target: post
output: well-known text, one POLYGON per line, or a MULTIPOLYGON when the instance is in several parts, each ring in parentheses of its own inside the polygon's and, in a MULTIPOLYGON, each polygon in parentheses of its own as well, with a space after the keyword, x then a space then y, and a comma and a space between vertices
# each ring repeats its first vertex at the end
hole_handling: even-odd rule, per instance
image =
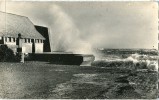
POLYGON ((22 38, 20 32, 18 35, 18 49, 17 47, 18 56, 20 57, 19 61, 20 59, 20 62, 24 63, 24 53, 22 53, 22 38))

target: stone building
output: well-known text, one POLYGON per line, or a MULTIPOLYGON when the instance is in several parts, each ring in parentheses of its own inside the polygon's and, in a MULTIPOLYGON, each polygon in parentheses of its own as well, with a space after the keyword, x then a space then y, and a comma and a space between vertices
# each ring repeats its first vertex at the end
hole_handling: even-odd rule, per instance
MULTIPOLYGON (((44 41, 46 43, 46 41, 49 42, 48 37, 47 40, 45 38, 42 34, 45 34, 45 33, 40 33, 40 31, 37 31, 37 29, 35 28, 35 25, 30 21, 28 17, 12 14, 11 13, 4 13, 4 12, 0 12, 0 43, 1 45, 6 44, 9 48, 11 48, 14 52, 17 52, 17 47, 18 47, 18 34, 21 34, 21 37, 22 37, 22 51, 23 53, 42 53, 43 51, 52 51, 49 49, 49 50, 44 50, 44 45, 48 45, 48 43, 47 44, 44 44, 44 41)), ((47 32, 46 30, 41 32, 47 32)), ((50 47, 50 42, 48 47, 50 47)), ((46 33, 47 35, 48 33, 46 33)), ((46 48, 46 46, 45 47, 46 48)))

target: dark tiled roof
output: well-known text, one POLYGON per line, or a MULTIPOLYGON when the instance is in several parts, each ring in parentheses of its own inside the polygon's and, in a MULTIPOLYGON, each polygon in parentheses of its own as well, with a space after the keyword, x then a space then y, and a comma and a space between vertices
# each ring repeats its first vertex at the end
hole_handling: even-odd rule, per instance
POLYGON ((35 28, 33 24, 29 19, 28 17, 17 15, 8 13, 0 12, 0 36, 16 37, 18 37, 19 32, 22 36, 22 38, 40 39, 45 39, 35 28))

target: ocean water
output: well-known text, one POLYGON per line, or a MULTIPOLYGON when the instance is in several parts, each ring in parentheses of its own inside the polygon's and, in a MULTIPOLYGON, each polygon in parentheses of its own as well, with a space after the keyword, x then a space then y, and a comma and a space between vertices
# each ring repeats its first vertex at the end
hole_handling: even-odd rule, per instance
POLYGON ((145 68, 144 69, 152 70, 157 71, 158 71, 158 51, 153 49, 108 49, 98 50, 100 49, 96 50, 96 58, 95 63, 94 61, 92 65, 96 65, 97 62, 97 66, 100 66, 102 64, 106 64, 102 66, 107 66, 107 63, 112 63, 123 62, 121 63, 128 62, 133 62, 131 63, 135 65, 138 64, 146 64, 145 68))

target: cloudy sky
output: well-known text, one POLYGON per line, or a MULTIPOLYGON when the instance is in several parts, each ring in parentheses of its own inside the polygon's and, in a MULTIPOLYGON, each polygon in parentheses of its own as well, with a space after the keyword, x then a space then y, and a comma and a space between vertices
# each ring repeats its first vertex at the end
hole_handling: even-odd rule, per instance
MULTIPOLYGON (((96 47, 103 48, 149 48, 147 49, 157 48, 158 36, 158 8, 157 3, 151 2, 16 2, 6 2, 6 11, 8 12, 17 14, 29 17, 30 20, 35 24, 49 27, 52 46, 52 49, 57 50, 70 50, 67 48, 77 48, 79 49, 87 47, 91 47, 96 48, 96 47)), ((2 1, 0 4, 0 10, 4 10, 4 4, 2 1)))

